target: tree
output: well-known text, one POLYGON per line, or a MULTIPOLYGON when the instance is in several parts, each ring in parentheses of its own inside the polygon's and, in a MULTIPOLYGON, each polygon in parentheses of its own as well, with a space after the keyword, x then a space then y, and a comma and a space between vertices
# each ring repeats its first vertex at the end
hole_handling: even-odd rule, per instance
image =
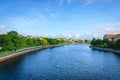
POLYGON ((103 47, 106 48, 108 48, 108 45, 105 43, 103 43, 103 47))
POLYGON ((97 39, 93 38, 90 44, 93 46, 94 46, 98 45, 96 44, 96 40, 97 39))
POLYGON ((45 39, 40 40, 42 41, 42 45, 47 45, 48 43, 49 42, 45 39))
POLYGON ((97 47, 102 47, 102 40, 101 39, 97 39, 96 42, 97 47))
POLYGON ((85 39, 85 43, 90 43, 92 41, 85 39))
POLYGON ((0 36, 0 45, 3 49, 7 51, 8 50, 14 49, 13 48, 13 44, 11 40, 11 37, 5 34, 1 35, 0 36))
POLYGON ((21 43, 20 38, 18 35, 18 32, 14 31, 11 31, 7 33, 9 37, 10 35, 11 39, 11 40, 13 44, 13 48, 15 51, 21 47, 21 43))
POLYGON ((106 48, 111 46, 111 42, 107 39, 103 39, 102 44, 106 44, 104 45, 106 46, 103 45, 103 47, 106 47, 106 48))
POLYGON ((14 48, 15 51, 21 47, 21 43, 20 38, 19 36, 14 36, 13 38, 12 36, 12 41, 14 48))
POLYGON ((120 49, 120 39, 118 39, 114 44, 114 46, 116 49, 120 49))
POLYGON ((33 39, 32 38, 28 38, 26 42, 27 42, 27 46, 31 47, 34 46, 33 41, 33 39))
POLYGON ((27 46, 26 39, 26 37, 19 37, 20 41, 20 47, 23 48, 27 46))
POLYGON ((57 44, 57 39, 48 38, 44 38, 49 42, 47 43, 52 45, 53 44, 57 44))
POLYGON ((39 44, 36 38, 33 38, 33 42, 34 46, 38 46, 39 44))
POLYGON ((7 33, 10 37, 13 37, 18 36, 18 32, 14 31, 11 31, 7 33))
POLYGON ((38 45, 42 45, 42 41, 39 39, 37 39, 38 45))

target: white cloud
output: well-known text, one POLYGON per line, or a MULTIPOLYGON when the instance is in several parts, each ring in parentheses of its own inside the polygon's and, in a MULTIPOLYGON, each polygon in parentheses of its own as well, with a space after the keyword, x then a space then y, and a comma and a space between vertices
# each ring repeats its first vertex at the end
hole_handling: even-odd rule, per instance
POLYGON ((53 34, 55 35, 51 34, 53 35, 49 35, 50 37, 59 38, 66 38, 71 39, 69 38, 76 39, 81 39, 80 34, 75 34, 67 33, 65 34, 53 34))
POLYGON ((91 4, 93 4, 98 0, 84 0, 85 2, 84 6, 87 6, 91 4))
POLYGON ((95 26, 91 27, 91 30, 90 28, 88 32, 88 29, 85 33, 85 30, 83 33, 81 32, 77 34, 68 33, 64 34, 47 34, 46 37, 50 37, 57 38, 61 37, 66 38, 80 39, 92 39, 93 37, 97 38, 101 38, 106 34, 107 34, 111 33, 116 34, 120 33, 120 22, 110 22, 112 23, 102 24, 98 26, 95 26))
POLYGON ((111 22, 113 23, 104 24, 100 26, 99 27, 98 29, 102 31, 104 33, 120 33, 120 22, 111 22))
POLYGON ((103 24, 99 26, 94 26, 93 28, 95 29, 91 29, 93 30, 89 33, 84 34, 85 36, 89 36, 97 38, 101 38, 106 34, 119 34, 120 32, 120 22, 110 22, 112 23, 103 24))
POLYGON ((20 29, 21 31, 22 27, 24 29, 26 27, 28 27, 28 30, 30 28, 34 29, 34 27, 40 27, 44 25, 47 21, 47 19, 43 16, 45 15, 39 14, 35 14, 26 16, 13 17, 15 18, 11 17, 9 18, 9 22, 10 26, 16 29, 20 29))
POLYGON ((13 7, 17 6, 21 4, 21 1, 15 0, 13 4, 12 1, 8 3, 6 3, 6 4, 2 6, 1 4, 0 8, 0 11, 4 11, 11 7, 13 7))
POLYGON ((73 0, 67 0, 67 3, 70 4, 71 4, 73 0))
POLYGON ((104 30, 108 32, 108 31, 112 31, 114 29, 107 27, 102 29, 104 30))
POLYGON ((87 32, 84 31, 81 35, 80 34, 81 38, 88 39, 92 39, 93 37, 98 38, 104 38, 102 37, 106 34, 119 34, 120 32, 120 22, 112 22, 110 23, 102 24, 98 26, 96 26, 90 27, 92 28, 88 30, 90 31, 85 31, 87 32), (84 34, 84 32, 85 32, 85 33, 84 34))
POLYGON ((97 33, 91 32, 86 32, 81 34, 81 38, 86 39, 92 39, 93 37, 97 38, 101 38, 102 36, 102 35, 97 33))
POLYGON ((62 5, 64 2, 64 0, 59 0, 59 5, 62 5))
POLYGON ((50 16, 54 18, 57 17, 57 14, 52 11, 51 9, 47 8, 45 8, 45 10, 50 16))
POLYGON ((5 25, 0 25, 0 29, 4 29, 5 27, 5 25))
POLYGON ((102 5, 108 3, 106 4, 111 3, 114 1, 112 0, 82 0, 85 2, 83 6, 84 7, 98 2, 102 5))
POLYGON ((67 4, 70 4, 74 1, 72 0, 59 0, 59 5, 63 5, 66 1, 67 4))

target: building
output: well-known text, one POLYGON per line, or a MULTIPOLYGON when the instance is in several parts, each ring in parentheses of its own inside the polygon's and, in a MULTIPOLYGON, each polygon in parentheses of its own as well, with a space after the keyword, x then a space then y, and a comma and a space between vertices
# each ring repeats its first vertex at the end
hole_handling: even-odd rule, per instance
POLYGON ((116 42, 119 38, 120 40, 120 34, 116 34, 115 37, 114 41, 115 40, 116 42))
POLYGON ((45 39, 42 37, 35 37, 39 40, 45 39))
POLYGON ((107 40, 114 42, 119 39, 120 39, 120 34, 105 34, 103 38, 105 39, 109 39, 107 40))
POLYGON ((29 38, 33 38, 33 36, 31 35, 29 35, 25 37, 29 38))
POLYGON ((114 43, 114 38, 115 38, 114 34, 105 34, 103 38, 106 39, 110 40, 108 41, 113 41, 114 43))

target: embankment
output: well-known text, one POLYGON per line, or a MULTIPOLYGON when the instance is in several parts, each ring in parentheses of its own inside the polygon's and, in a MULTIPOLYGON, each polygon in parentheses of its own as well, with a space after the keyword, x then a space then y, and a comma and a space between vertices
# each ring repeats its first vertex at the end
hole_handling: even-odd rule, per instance
POLYGON ((26 54, 37 51, 44 49, 56 47, 62 46, 64 45, 48 45, 50 46, 39 47, 27 49, 23 50, 17 51, 8 55, 1 57, 0 58, 0 63, 5 61, 9 61, 10 59, 14 59, 15 58, 23 55, 26 54))
POLYGON ((90 46, 91 49, 103 51, 108 52, 116 53, 120 54, 120 51, 118 50, 113 49, 109 48, 105 48, 97 47, 90 46))

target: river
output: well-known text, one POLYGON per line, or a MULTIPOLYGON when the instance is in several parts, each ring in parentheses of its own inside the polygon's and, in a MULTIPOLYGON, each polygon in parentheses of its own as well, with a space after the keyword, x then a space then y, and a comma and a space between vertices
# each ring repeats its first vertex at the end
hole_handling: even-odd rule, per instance
POLYGON ((53 48, 46 49, 28 54, 25 55, 15 59, 8 62, 3 62, 5 63, 0 64, 0 80, 120 80, 120 55, 108 52, 99 51, 90 49, 88 44, 81 44, 79 45, 70 45, 53 48))

